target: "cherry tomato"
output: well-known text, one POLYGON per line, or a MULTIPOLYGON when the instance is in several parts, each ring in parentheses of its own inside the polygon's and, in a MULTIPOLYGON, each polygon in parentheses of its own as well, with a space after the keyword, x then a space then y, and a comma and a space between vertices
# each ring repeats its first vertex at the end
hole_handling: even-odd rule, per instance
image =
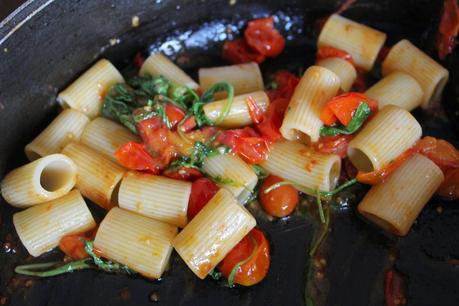
POLYGON ((443 182, 440 186, 436 192, 436 194, 442 197, 449 199, 458 199, 459 197, 459 169, 450 169, 446 171, 445 178, 443 182))
POLYGON ((227 130, 221 133, 217 138, 217 142, 221 144, 225 144, 231 148, 233 152, 241 157, 247 162, 252 164, 257 163, 264 161, 267 157, 269 152, 269 148, 266 140, 261 137, 250 127, 247 127, 243 129, 237 129, 227 130))
POLYGON ((437 38, 437 44, 438 54, 440 59, 444 59, 448 54, 452 53, 455 47, 456 43, 456 37, 459 31, 459 8, 456 0, 444 0, 443 12, 439 26, 437 38))
POLYGON ((277 89, 269 90, 267 93, 270 99, 270 101, 274 101, 279 98, 284 98, 289 100, 293 94, 295 89, 298 84, 300 79, 295 75, 285 70, 278 70, 274 75, 274 81, 277 85, 277 89))
POLYGON ((85 250, 84 245, 84 240, 93 240, 97 232, 97 228, 96 228, 84 233, 67 235, 61 238, 59 245, 59 249, 68 256, 75 260, 83 259, 89 257, 85 250))
POLYGON ((356 110, 361 102, 365 102, 369 107, 374 114, 378 109, 378 104, 375 100, 371 99, 364 95, 360 93, 354 92, 350 92, 335 97, 328 101, 325 106, 320 115, 320 118, 323 123, 327 125, 331 125, 339 121, 345 126, 349 124, 356 110))
POLYGON ((289 100, 284 98, 278 98, 270 103, 267 110, 263 115, 262 119, 260 123, 256 125, 256 129, 261 133, 261 135, 271 141, 275 141, 282 138, 279 128, 281 127, 285 111, 289 103, 289 100))
POLYGON ((179 128, 184 132, 188 132, 195 128, 196 126, 197 125, 195 116, 191 116, 184 120, 184 121, 179 128))
POLYGON ((345 158, 347 154, 347 150, 349 142, 353 139, 354 135, 339 135, 335 136, 326 136, 320 137, 319 141, 312 144, 315 150, 322 153, 333 154, 340 156, 340 158, 345 158))
POLYGON ((145 60, 145 59, 141 52, 137 52, 135 56, 133 61, 134 65, 137 69, 140 69, 142 66, 145 60))
POLYGON ((446 141, 441 139, 437 139, 430 136, 426 136, 417 143, 417 147, 420 153, 424 155, 430 159, 445 172, 449 168, 459 168, 459 152, 453 145, 446 141))
POLYGON ((244 286, 252 286, 262 281, 267 274, 270 264, 270 251, 269 244, 263 232, 257 229, 251 229, 253 230, 237 244, 226 256, 218 266, 219 271, 227 278, 229 277, 233 269, 237 268, 233 282, 244 286), (238 268, 235 265, 241 264, 238 268))
POLYGON ((293 187, 289 185, 285 185, 277 188, 267 193, 264 192, 270 187, 275 184, 283 181, 284 180, 276 176, 270 175, 263 182, 260 188, 259 193, 259 197, 260 203, 266 212, 272 216, 277 217, 284 217, 290 215, 295 209, 299 201, 298 191, 293 187))
POLYGON ((234 64, 239 64, 251 62, 261 63, 265 60, 265 56, 259 53, 255 50, 250 47, 244 39, 237 39, 232 41, 225 41, 223 48, 223 58, 228 61, 234 64))
POLYGON ((165 104, 165 109, 166 115, 171 126, 171 130, 174 130, 179 122, 185 117, 185 115, 184 111, 179 108, 175 106, 170 104, 165 104))
POLYGON ((131 170, 146 171, 156 174, 158 174, 165 165, 160 159, 152 157, 146 150, 144 143, 129 142, 122 146, 115 152, 115 156, 119 164, 131 170))
POLYGON ((167 170, 163 172, 163 175, 167 177, 179 180, 190 181, 194 181, 197 179, 203 177, 202 173, 198 170, 193 168, 188 168, 182 167, 174 170, 168 169, 167 170))
POLYGON ((199 212, 210 200, 214 195, 218 192, 219 188, 214 182, 208 179, 203 177, 198 179, 192 183, 191 194, 189 199, 188 208, 187 212, 188 220, 189 221, 195 217, 199 212))
POLYGON ((318 62, 323 59, 330 58, 335 58, 337 57, 345 60, 352 64, 354 66, 356 65, 355 64, 353 60, 352 55, 345 51, 340 49, 328 46, 323 46, 325 47, 320 47, 317 51, 316 58, 316 62, 318 62))
POLYGON ((244 36, 248 45, 259 53, 265 56, 270 57, 274 57, 280 54, 283 50, 285 46, 285 39, 274 27, 273 17, 267 17, 253 20, 249 22, 247 27, 244 33, 244 36))

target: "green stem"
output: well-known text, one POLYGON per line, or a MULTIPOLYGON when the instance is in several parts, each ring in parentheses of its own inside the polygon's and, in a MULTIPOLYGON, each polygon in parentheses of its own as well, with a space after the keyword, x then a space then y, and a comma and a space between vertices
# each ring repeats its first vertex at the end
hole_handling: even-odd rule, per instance
POLYGON ((325 213, 325 222, 323 225, 322 230, 319 236, 313 244, 309 253, 309 257, 314 257, 318 249, 328 233, 330 220, 330 210, 328 207, 324 209, 325 213))
POLYGON ((240 267, 249 261, 253 258, 258 248, 258 244, 256 240, 249 234, 249 236, 251 240, 253 245, 253 249, 252 252, 249 257, 237 263, 233 268, 230 273, 228 277, 228 285, 231 287, 235 286, 234 285, 234 281, 236 274, 240 267))
POLYGON ((78 270, 89 269, 94 268, 86 262, 91 259, 87 258, 77 261, 73 261, 61 266, 59 266, 53 269, 42 271, 45 269, 50 268, 59 264, 59 262, 54 262, 34 264, 17 266, 15 269, 16 273, 24 275, 42 277, 49 277, 71 272, 78 270))
POLYGON ((325 221, 324 213, 320 196, 319 190, 317 190, 316 193, 316 203, 318 208, 319 214, 320 219, 322 224, 326 222, 325 221))
POLYGON ((331 191, 320 191, 304 186, 295 183, 290 181, 283 181, 276 183, 272 185, 264 191, 264 193, 268 193, 275 189, 285 185, 290 185, 294 187, 298 190, 302 192, 311 196, 319 196, 322 198, 329 198, 335 195, 341 191, 357 183, 357 179, 353 179, 348 181, 331 191))

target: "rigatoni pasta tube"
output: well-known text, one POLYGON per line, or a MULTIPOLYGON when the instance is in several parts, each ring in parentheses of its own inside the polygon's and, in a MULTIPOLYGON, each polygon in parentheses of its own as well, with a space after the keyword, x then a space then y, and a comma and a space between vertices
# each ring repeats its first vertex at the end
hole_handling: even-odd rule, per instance
MULTIPOLYGON (((251 96, 259 108, 261 112, 265 112, 267 110, 269 103, 269 99, 267 95, 263 90, 251 93, 235 96, 229 112, 217 126, 228 128, 235 128, 253 124, 252 118, 251 118, 247 103, 247 98, 251 96)), ((205 114, 210 120, 215 121, 220 116, 227 101, 226 99, 206 104, 203 108, 205 114)))
POLYGON ((393 46, 388 54, 382 64, 382 73, 384 77, 394 71, 400 71, 408 74, 415 78, 421 87, 424 93, 422 101, 422 107, 427 108, 431 102, 439 102, 444 88, 448 80, 449 73, 446 69, 406 39, 404 39, 393 46))
POLYGON ((309 147, 297 142, 287 141, 280 141, 271 145, 269 154, 267 160, 260 165, 271 174, 275 175, 292 182, 306 187, 323 191, 329 191, 334 189, 339 177, 341 169, 341 160, 338 155, 330 154, 325 154, 319 153, 309 147))
POLYGON ((41 158, 15 169, 7 174, 3 179, 1 183, 1 193, 6 202, 16 207, 22 208, 53 200, 65 195, 73 188, 76 183, 77 177, 77 166, 70 158, 62 154, 53 154, 41 158))
POLYGON ((226 255, 256 224, 254 217, 242 206, 241 207, 231 193, 222 187, 206 205, 177 236, 173 241, 173 245, 175 249, 188 266, 199 278, 204 279, 207 275, 226 255))
POLYGON ((349 158, 353 164, 359 171, 368 172, 380 169, 396 158, 407 149, 413 146, 423 133, 420 125, 414 117, 406 110, 397 106, 391 105, 387 105, 378 112, 363 128, 349 144, 347 153, 349 158))
POLYGON ((318 47, 334 47, 348 52, 352 57, 356 65, 367 71, 371 70, 378 55, 380 50, 384 44, 386 39, 386 34, 365 25, 353 21, 336 14, 332 14, 328 19, 322 29, 318 39, 318 47))
POLYGON ((111 120, 105 118, 99 117, 89 123, 81 136, 81 143, 82 143, 103 154, 107 157, 116 162, 115 153, 119 147, 131 141, 139 141, 139 138, 123 126, 111 120))
POLYGON ((118 197, 120 207, 157 220, 181 227, 185 226, 187 222, 187 213, 188 203, 191 191, 191 183, 164 177, 134 172, 128 172, 123 179, 120 186, 118 197))
POLYGON ((172 249, 171 243, 177 232, 177 227, 125 210, 115 207, 105 216, 98 229, 94 242, 94 247, 101 251, 106 258, 123 264, 144 276, 150 278, 159 279, 163 273, 168 263, 172 249))
MULTIPOLYGON (((234 87, 234 94, 237 95, 264 90, 263 79, 258 64, 253 62, 249 63, 209 68, 199 68, 199 82, 202 89, 204 91, 208 89, 217 82, 227 82, 234 87)), ((221 98, 227 97, 221 94, 220 95, 216 95, 216 97, 221 98)))
POLYGON ((71 143, 65 147, 62 153, 70 157, 76 164, 78 168, 78 173, 76 186, 84 196, 105 209, 109 209, 117 204, 117 198, 116 189, 124 174, 125 170, 120 166, 110 160, 103 155, 84 145, 79 143, 71 143))
POLYGON ((76 80, 64 90, 59 93, 57 100, 64 108, 67 107, 78 110, 91 118, 93 118, 99 115, 101 111, 105 94, 108 92, 111 86, 117 83, 123 83, 124 79, 117 69, 106 59, 101 59, 85 72, 76 80))
POLYGON ((78 190, 73 190, 61 198, 32 207, 17 213, 13 215, 13 223, 20 240, 31 255, 36 257, 52 249, 58 245, 61 238, 67 235, 85 232, 97 226, 83 198, 78 190))
POLYGON ((356 70, 352 64, 345 60, 340 58, 327 58, 318 62, 317 65, 328 69, 333 72, 339 77, 341 83, 341 89, 346 92, 350 90, 357 77, 357 73, 356 70))
POLYGON ((153 53, 146 59, 141 68, 139 72, 140 75, 144 75, 149 74, 153 76, 163 76, 174 84, 179 85, 186 86, 194 90, 198 89, 199 85, 179 67, 171 61, 171 60, 161 53, 153 53))
POLYGON ((400 236, 406 235, 417 217, 425 205, 430 199, 442 182, 444 178, 443 174, 440 168, 428 158, 419 154, 415 154, 391 175, 384 183, 373 186, 365 196, 359 205, 358 210, 363 216, 387 231, 400 236))
POLYGON ((317 66, 312 66, 307 69, 296 88, 287 108, 280 131, 284 138, 291 140, 303 139, 306 135, 305 141, 318 141, 320 134, 320 130, 323 125, 320 116, 326 102, 338 93, 340 86, 340 82, 339 78, 336 74, 325 68, 317 66))
POLYGON ((408 111, 410 111, 421 105, 423 97, 423 90, 415 79, 406 73, 400 72, 392 72, 368 89, 365 93, 365 95, 377 101, 380 109, 389 104, 398 106, 408 111))
POLYGON ((73 141, 78 142, 84 129, 89 122, 90 121, 88 117, 79 111, 71 109, 65 109, 31 142, 25 146, 25 153, 29 160, 33 160, 48 155, 61 152, 61 151, 68 143, 73 141))
POLYGON ((216 179, 216 180, 220 186, 228 189, 241 203, 245 203, 250 196, 257 183, 258 177, 251 167, 242 160, 239 156, 230 154, 222 154, 206 158, 203 163, 203 169, 205 173, 216 179))

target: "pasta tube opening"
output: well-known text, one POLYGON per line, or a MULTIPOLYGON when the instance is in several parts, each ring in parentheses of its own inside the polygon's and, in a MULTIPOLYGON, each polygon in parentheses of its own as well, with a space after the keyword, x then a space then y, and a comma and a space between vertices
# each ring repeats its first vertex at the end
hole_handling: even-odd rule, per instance
POLYGON ((75 174, 75 165, 70 163, 69 163, 67 159, 60 159, 56 160, 52 160, 45 164, 40 174, 40 184, 42 188, 48 192, 54 192, 60 189, 64 188, 68 188, 68 186, 72 181, 75 174))
POLYGON ((367 155, 366 153, 359 149, 353 148, 349 148, 347 153, 349 158, 352 162, 355 167, 361 171, 366 172, 370 172, 375 170, 373 166, 373 164, 370 159, 367 155))

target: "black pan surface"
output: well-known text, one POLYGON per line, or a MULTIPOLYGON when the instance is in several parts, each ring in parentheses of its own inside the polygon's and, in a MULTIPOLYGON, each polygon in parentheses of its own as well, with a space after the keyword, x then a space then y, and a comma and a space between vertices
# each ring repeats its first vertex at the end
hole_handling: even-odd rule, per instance
MULTIPOLYGON (((97 59, 104 56, 129 73, 129 62, 139 49, 145 54, 159 49, 174 59, 193 76, 197 67, 223 64, 219 54, 222 41, 236 37, 248 19, 269 15, 277 16, 277 25, 288 39, 286 52, 278 59, 266 61, 261 68, 267 73, 286 67, 294 71, 303 69, 313 62, 317 29, 317 20, 335 11, 341 1, 239 1, 219 0, 207 1, 141 0, 137 1, 119 0, 84 1, 74 0, 31 0, 0 24, 0 177, 13 168, 25 162, 23 148, 57 113, 56 94, 97 59), (132 28, 131 17, 139 15, 141 27, 132 28)), ((170 267, 161 280, 149 281, 139 277, 119 276, 93 271, 83 271, 48 279, 35 279, 14 275, 13 266, 33 261, 19 242, 12 226, 12 214, 16 211, 0 199, 0 266, 0 304, 65 306, 82 305, 237 305, 304 305, 305 276, 309 267, 307 249, 318 225, 315 218, 298 213, 286 220, 273 221, 256 212, 259 227, 267 232, 272 246, 272 264, 267 278, 255 287, 230 289, 211 279, 199 281, 174 252, 170 267)), ((450 260, 459 258, 459 203, 442 201, 435 198, 428 204, 407 237, 401 239, 386 235, 357 216, 354 206, 361 194, 346 193, 341 196, 350 204, 333 215, 331 232, 322 250, 328 264, 322 281, 310 285, 318 291, 317 305, 384 305, 383 282, 385 271, 394 266, 406 280, 408 305, 459 305, 459 268, 450 260)), ((411 0, 361 1, 353 4, 343 15, 385 31, 389 37, 389 45, 403 38, 407 38, 433 55, 433 41, 443 1, 411 0)), ((445 110, 428 114, 418 110, 414 115, 420 120, 425 134, 441 137, 459 146, 459 57, 457 51, 443 63, 451 73, 443 104, 445 110)), ((49 254, 42 261, 63 257, 57 251, 49 254)), ((91 204, 91 208, 100 220, 104 213, 91 204)))

